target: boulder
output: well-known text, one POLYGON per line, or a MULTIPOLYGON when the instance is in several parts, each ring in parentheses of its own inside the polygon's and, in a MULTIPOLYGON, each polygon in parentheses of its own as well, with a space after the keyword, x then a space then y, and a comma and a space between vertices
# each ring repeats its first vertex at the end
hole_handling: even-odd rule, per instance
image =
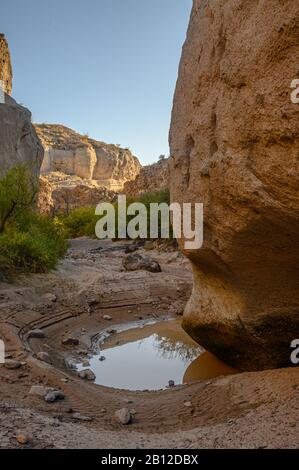
POLYGON ((126 271, 130 271, 145 270, 153 273, 157 273, 161 272, 161 267, 158 262, 150 258, 146 257, 142 257, 141 255, 136 254, 132 254, 127 256, 123 259, 122 265, 123 263, 123 267, 126 271))
POLYGON ((173 202, 200 202, 204 204, 204 245, 200 250, 184 251, 192 263, 194 274, 193 293, 184 314, 183 327, 198 343, 231 365, 247 370, 253 370, 290 366, 290 342, 299 335, 299 243, 299 122, 298 117, 299 105, 291 102, 291 82, 298 77, 298 59, 299 55, 298 26, 299 3, 292 0, 259 2, 237 2, 233 0, 206 1, 194 0, 190 23, 181 61, 173 108, 170 135, 171 163, 171 196, 173 202))

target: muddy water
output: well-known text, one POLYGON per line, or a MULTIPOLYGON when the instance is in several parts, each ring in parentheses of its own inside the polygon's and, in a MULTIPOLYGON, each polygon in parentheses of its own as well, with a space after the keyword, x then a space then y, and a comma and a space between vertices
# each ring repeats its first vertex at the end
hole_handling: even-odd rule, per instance
MULTIPOLYGON (((182 330, 179 320, 169 320, 136 328, 132 328, 110 336, 100 345, 101 351, 90 359, 90 367, 96 375, 96 383, 110 387, 122 389, 137 390, 156 390, 166 388, 171 379, 176 385, 189 383, 197 380, 211 378, 218 376, 236 373, 234 369, 223 363, 211 354, 206 352, 201 348, 182 330)), ((78 370, 84 369, 83 365, 79 365, 78 370)))

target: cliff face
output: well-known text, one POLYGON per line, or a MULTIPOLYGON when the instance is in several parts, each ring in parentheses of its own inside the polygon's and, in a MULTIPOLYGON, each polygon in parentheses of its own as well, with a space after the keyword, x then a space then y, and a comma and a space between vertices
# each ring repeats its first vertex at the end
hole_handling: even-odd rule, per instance
POLYGON ((9 50, 7 41, 6 40, 4 34, 0 33, 0 81, 2 81, 5 93, 11 95, 12 91, 12 78, 13 76, 9 50))
MULTIPOLYGON (((18 105, 8 94, 5 94, 5 102, 0 104, 0 176, 4 175, 9 169, 18 164, 23 164, 27 166, 32 173, 33 177, 38 177, 43 155, 43 150, 35 131, 31 123, 31 113, 23 107, 18 105)), ((3 35, 0 34, 0 78, 3 82, 5 92, 10 94, 12 90, 12 74, 10 58, 7 43, 3 35)))
POLYGON ((99 186, 96 181, 83 180, 79 177, 66 175, 62 173, 56 172, 49 175, 40 177, 40 183, 38 201, 38 208, 39 212, 47 215, 68 214, 73 210, 82 207, 91 207, 95 208, 100 202, 114 202, 118 194, 104 187, 99 186))
POLYGON ((136 177, 140 170, 141 166, 137 158, 127 149, 97 141, 81 135, 70 129, 60 125, 46 125, 36 125, 36 130, 42 142, 45 151, 45 155, 42 167, 42 173, 45 174, 52 172, 61 172, 67 175, 74 175, 86 180, 96 180, 99 185, 115 190, 122 190, 125 182, 136 177))
POLYGON ((174 202, 204 202, 204 244, 201 250, 186 253, 194 267, 194 288, 184 316, 183 327, 194 339, 226 361, 245 369, 257 369, 290 365, 290 342, 299 336, 299 242, 299 158, 299 105, 292 104, 290 97, 290 83, 298 74, 299 48, 299 3, 294 0, 277 1, 195 0, 186 42, 183 51, 175 96, 170 134, 171 156, 171 191, 174 202))
POLYGON ((148 192, 154 192, 165 189, 169 189, 169 159, 164 159, 154 164, 142 167, 142 168, 135 180, 130 181, 126 183, 124 187, 124 191, 126 195, 134 197, 142 194, 148 192))

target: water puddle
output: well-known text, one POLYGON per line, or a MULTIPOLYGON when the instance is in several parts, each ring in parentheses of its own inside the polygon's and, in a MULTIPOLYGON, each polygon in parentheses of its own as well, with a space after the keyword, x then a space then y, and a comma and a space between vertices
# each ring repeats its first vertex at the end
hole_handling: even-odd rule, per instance
MULTIPOLYGON (((96 384, 120 389, 137 390, 155 390, 164 389, 169 385, 169 381, 173 381, 176 385, 189 383, 202 379, 207 379, 222 375, 235 374, 236 370, 228 366, 211 354, 206 352, 183 331, 180 325, 181 320, 169 320, 153 324, 128 329, 108 336, 100 345, 100 351, 89 359, 90 367, 96 376, 96 384)), ((86 369, 86 364, 78 364, 78 370, 86 369)))

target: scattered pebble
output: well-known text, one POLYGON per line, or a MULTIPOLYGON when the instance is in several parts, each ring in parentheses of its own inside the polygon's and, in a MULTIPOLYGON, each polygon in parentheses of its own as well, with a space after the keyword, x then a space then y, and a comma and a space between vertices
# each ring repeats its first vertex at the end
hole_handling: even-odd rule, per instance
POLYGON ((28 339, 31 338, 42 339, 46 337, 45 333, 42 330, 38 329, 34 329, 36 330, 31 330, 28 334, 28 339))
POLYGON ((29 443, 30 441, 30 440, 29 436, 28 436, 24 434, 18 434, 16 437, 17 442, 22 445, 25 445, 29 443))
POLYGON ((104 315, 102 318, 107 321, 111 321, 112 319, 112 317, 108 315, 104 315))
POLYGON ((184 406, 188 408, 193 408, 193 406, 192 402, 188 401, 186 402, 184 402, 184 406))
POLYGON ((46 352, 39 352, 37 355, 37 359, 43 362, 50 363, 51 363, 51 360, 49 354, 46 352))
POLYGON ((102 362, 106 360, 106 357, 105 356, 101 356, 99 359, 100 362, 102 362))
POLYGON ((47 293, 44 297, 44 299, 50 302, 54 302, 53 303, 57 301, 57 297, 56 295, 51 293, 47 293))
POLYGON ((78 374, 79 377, 84 380, 93 381, 97 378, 96 377, 94 373, 91 369, 85 369, 81 371, 78 374))
POLYGON ((118 423, 122 425, 126 425, 130 424, 132 420, 132 416, 130 411, 126 408, 124 408, 115 412, 114 416, 114 420, 118 423))
POLYGON ((65 345, 75 346, 79 345, 79 340, 77 338, 71 337, 67 337, 69 338, 65 338, 62 340, 62 344, 65 345))
POLYGON ((7 359, 4 364, 4 367, 11 370, 19 369, 22 365, 21 362, 11 359, 7 359))
POLYGON ((64 395, 61 391, 57 390, 53 390, 53 391, 48 392, 44 398, 45 401, 49 403, 54 403, 55 401, 62 400, 66 397, 64 395))
POLYGON ((175 386, 175 382, 173 380, 169 380, 168 385, 170 388, 174 387, 175 386))

